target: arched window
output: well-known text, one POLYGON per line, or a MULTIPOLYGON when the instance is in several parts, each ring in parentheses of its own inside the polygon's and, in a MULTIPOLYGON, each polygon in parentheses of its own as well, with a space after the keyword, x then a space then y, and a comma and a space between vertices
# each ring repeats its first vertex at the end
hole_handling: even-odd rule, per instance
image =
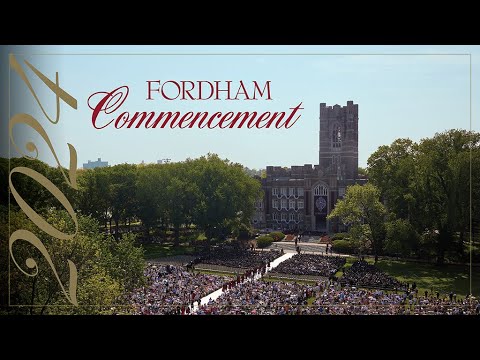
POLYGON ((340 126, 341 125, 335 124, 332 131, 332 147, 335 148, 341 148, 342 138, 342 134, 340 126))
POLYGON ((314 188, 314 195, 327 195, 328 190, 324 185, 320 184, 314 188))

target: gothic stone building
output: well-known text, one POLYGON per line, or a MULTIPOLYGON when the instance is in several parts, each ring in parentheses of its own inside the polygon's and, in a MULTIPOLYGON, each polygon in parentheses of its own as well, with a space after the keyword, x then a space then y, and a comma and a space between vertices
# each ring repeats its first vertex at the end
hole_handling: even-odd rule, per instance
POLYGON ((256 202, 253 223, 255 228, 327 232, 333 232, 342 231, 342 225, 326 219, 327 215, 332 211, 337 200, 343 198, 347 186, 366 181, 358 178, 358 105, 349 100, 346 106, 320 104, 319 165, 306 164, 302 166, 292 166, 288 168, 283 168, 279 166, 266 166, 266 178, 261 179, 264 192, 264 198, 256 202))

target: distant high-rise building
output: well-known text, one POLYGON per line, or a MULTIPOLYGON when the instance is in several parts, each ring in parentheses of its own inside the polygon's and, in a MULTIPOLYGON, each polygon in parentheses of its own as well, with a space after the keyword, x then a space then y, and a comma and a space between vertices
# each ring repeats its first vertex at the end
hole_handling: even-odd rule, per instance
POLYGON ((106 161, 102 161, 99 157, 97 161, 92 161, 88 160, 88 162, 83 164, 83 169, 91 169, 99 167, 108 167, 108 162, 106 161))
POLYGON ((157 164, 160 164, 169 163, 171 159, 169 158, 164 158, 166 159, 157 160, 157 164))

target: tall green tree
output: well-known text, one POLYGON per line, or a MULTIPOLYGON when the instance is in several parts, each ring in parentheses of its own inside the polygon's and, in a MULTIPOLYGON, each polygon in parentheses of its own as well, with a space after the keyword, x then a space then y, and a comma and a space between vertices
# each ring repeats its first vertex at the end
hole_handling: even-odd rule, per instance
POLYGON ((396 219, 392 221, 386 222, 385 226, 386 230, 385 245, 385 251, 391 254, 398 254, 406 257, 418 250, 420 243, 419 235, 409 221, 404 219, 396 219))
MULTIPOLYGON (((428 217, 424 217, 428 230, 435 230, 438 234, 436 245, 438 263, 444 263, 446 251, 456 248, 456 252, 462 257, 464 248, 465 234, 469 230, 470 181, 478 183, 480 175, 472 173, 472 177, 470 180, 470 152, 477 154, 480 144, 480 134, 470 133, 464 130, 452 130, 437 134, 432 138, 420 141, 417 159, 418 174, 416 181, 424 192, 423 201, 423 207, 428 217)), ((471 158, 477 164, 479 160, 471 158)))
POLYGON ((375 256, 375 263, 378 259, 378 255, 382 253, 383 247, 383 240, 385 235, 384 218, 386 214, 386 210, 384 206, 380 201, 380 191, 373 184, 355 185, 348 187, 344 199, 337 202, 333 211, 328 215, 328 219, 338 218, 351 229, 349 231, 352 237, 364 239, 368 242, 375 256))
POLYGON ((106 167, 100 168, 82 170, 78 170, 78 184, 79 190, 77 195, 75 196, 77 209, 84 215, 92 216, 102 224, 103 224, 106 230, 111 218, 111 211, 112 195, 110 191, 110 170, 106 167))
POLYGON ((193 218, 195 205, 199 196, 199 191, 198 186, 192 175, 192 170, 186 163, 172 163, 165 166, 167 175, 165 191, 165 200, 166 205, 165 214, 169 224, 173 225, 174 233, 174 245, 178 247, 179 241, 180 228, 191 223, 193 218))
POLYGON ((239 218, 242 223, 249 223, 251 215, 253 214, 255 200, 261 195, 261 186, 259 181, 247 175, 241 165, 225 160, 220 159, 217 155, 209 154, 208 156, 186 162, 187 166, 191 166, 193 169, 192 175, 199 191, 199 195, 194 212, 194 222, 204 231, 208 239, 215 237, 223 237, 227 228, 227 224, 232 220, 239 218))
POLYGON ((130 220, 135 217, 137 206, 136 198, 137 166, 130 164, 123 164, 105 168, 108 175, 108 182, 109 186, 111 218, 115 223, 115 237, 119 238, 119 224, 121 221, 126 223, 127 220, 130 220))
MULTIPOLYGON (((31 245, 25 241, 17 240, 13 245, 13 256, 25 272, 33 274, 35 270, 25 267, 26 259, 33 258, 38 265, 38 275, 30 277, 21 272, 12 262, 10 269, 10 304, 25 305, 14 310, 19 312, 32 314, 83 313, 92 313, 107 312, 113 304, 122 304, 125 295, 143 282, 143 250, 135 245, 133 234, 126 234, 118 241, 99 233, 99 223, 89 216, 78 215, 79 231, 72 240, 60 240, 53 238, 41 231, 21 212, 11 211, 10 216, 11 220, 10 225, 12 232, 18 229, 26 229, 34 233, 46 247, 56 269, 60 281, 68 290, 69 272, 67 260, 71 260, 76 266, 78 273, 77 299, 80 307, 71 306, 64 295, 52 269, 43 256, 31 245)), ((64 233, 72 233, 75 225, 66 211, 50 209, 42 214, 50 224, 64 233)), ((9 242, 8 226, 0 222, 0 241, 3 245, 9 242)), ((2 264, 7 262, 8 253, 1 252, 2 264)), ((0 270, 0 278, 7 276, 3 266, 0 270)))
POLYGON ((417 144, 407 139, 398 139, 388 146, 381 146, 368 160, 368 168, 369 180, 380 189, 382 198, 389 210, 398 218, 407 220, 414 227, 415 231, 423 236, 427 242, 433 241, 437 262, 441 264, 445 261, 446 251, 454 251, 459 258, 463 258, 466 240, 469 234, 470 220, 470 203, 472 206, 473 230, 479 221, 480 210, 476 199, 480 199, 480 173, 474 170, 480 169, 480 134, 463 130, 450 130, 437 134, 433 137, 424 139, 417 144), (470 185, 472 189, 472 197, 470 200, 470 185), (473 170, 470 177, 470 164, 473 170))
POLYGON ((145 237, 148 239, 150 235, 150 230, 164 217, 167 206, 165 195, 164 197, 168 177, 166 171, 166 166, 163 164, 151 164, 147 165, 139 166, 138 171, 138 175, 136 187, 137 189, 136 194, 138 207, 137 216, 142 222, 145 228, 145 237))
POLYGON ((381 146, 368 158, 368 169, 369 181, 377 187, 380 191, 381 198, 386 201, 387 205, 395 214, 398 218, 411 220, 413 217, 413 212, 415 208, 415 200, 417 197, 416 189, 412 184, 415 180, 416 175, 415 156, 418 145, 409 139, 397 139, 390 145, 381 146))
MULTIPOLYGON (((13 185, 22 198, 34 209, 39 211, 50 207, 59 205, 57 200, 39 183, 30 177, 21 173, 13 173, 11 177, 13 185)), ((47 164, 39 160, 31 160, 23 157, 21 158, 10 158, 10 170, 12 170, 16 167, 27 167, 36 171, 49 179, 51 173, 57 173, 59 170, 52 168, 47 164)), ((8 159, 6 159, 0 163, 2 167, 2 179, 6 181, 1 200, 5 205, 8 204, 8 197, 6 196, 8 189, 8 182, 9 176, 8 167, 9 163, 8 159)), ((12 194, 10 198, 12 207, 15 209, 19 208, 12 194)), ((61 186, 61 184, 52 179, 56 186, 61 186)))

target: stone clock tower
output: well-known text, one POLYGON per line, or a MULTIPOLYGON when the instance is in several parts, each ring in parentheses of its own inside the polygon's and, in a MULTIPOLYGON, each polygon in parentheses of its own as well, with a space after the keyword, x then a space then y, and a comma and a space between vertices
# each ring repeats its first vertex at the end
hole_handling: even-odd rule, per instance
POLYGON ((353 104, 353 101, 348 101, 346 106, 335 105, 327 107, 325 103, 320 103, 320 130, 319 161, 320 167, 328 177, 334 176, 339 181, 356 180, 358 173, 358 104, 353 104))
POLYGON ((340 231, 341 224, 339 224, 338 220, 328 221, 324 211, 320 211, 317 204, 321 207, 325 201, 327 204, 327 213, 330 213, 338 200, 344 197, 347 186, 355 184, 358 176, 358 104, 354 104, 353 101, 347 101, 347 106, 342 106, 338 105, 328 106, 324 103, 320 103, 319 166, 323 173, 323 180, 327 187, 326 195, 322 195, 318 191, 313 193, 313 212, 315 225, 312 225, 316 230, 326 228, 330 231, 340 231))
POLYGON ((332 221, 326 218, 334 208, 337 201, 345 196, 347 187, 356 183, 361 184, 365 183, 366 179, 358 179, 358 105, 348 100, 346 106, 320 104, 319 165, 306 164, 287 168, 280 166, 266 166, 266 177, 261 180, 265 196, 257 201, 255 212, 252 222, 255 227, 260 228, 301 231, 308 231, 317 235, 345 231, 344 226, 336 220, 332 221))

